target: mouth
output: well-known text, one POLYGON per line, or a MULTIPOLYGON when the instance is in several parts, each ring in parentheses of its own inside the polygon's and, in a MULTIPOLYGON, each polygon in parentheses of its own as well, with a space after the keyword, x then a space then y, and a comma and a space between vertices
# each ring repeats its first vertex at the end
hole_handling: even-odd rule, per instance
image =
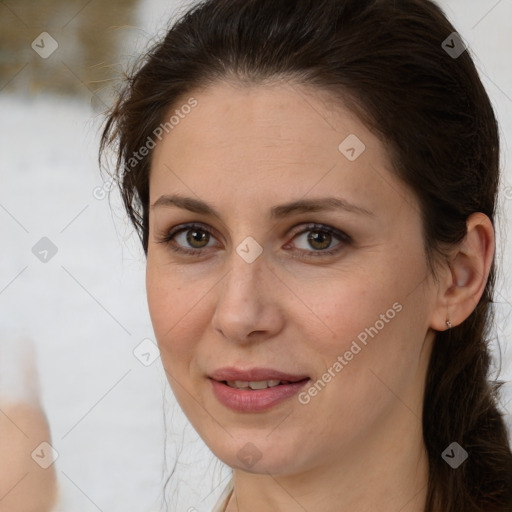
POLYGON ((300 383, 309 379, 305 378, 297 381, 278 380, 274 379, 273 380, 251 381, 241 381, 237 380, 233 381, 227 381, 225 380, 220 382, 232 388, 242 390, 260 390, 284 385, 300 383))
POLYGON ((218 401, 225 406, 237 412, 250 413, 263 412, 296 395, 311 379, 307 375, 290 374, 271 369, 256 368, 249 370, 239 370, 231 367, 218 370, 209 376, 214 394, 218 401))
POLYGON ((272 387, 284 383, 294 383, 310 378, 305 374, 293 374, 270 368, 257 367, 246 369, 240 369, 233 367, 225 367, 219 369, 208 375, 210 378, 219 382, 224 382, 229 385, 239 383, 241 387, 249 387, 252 389, 261 389, 262 383, 270 383, 267 387, 272 387), (256 387, 251 386, 251 384, 256 384, 256 387))

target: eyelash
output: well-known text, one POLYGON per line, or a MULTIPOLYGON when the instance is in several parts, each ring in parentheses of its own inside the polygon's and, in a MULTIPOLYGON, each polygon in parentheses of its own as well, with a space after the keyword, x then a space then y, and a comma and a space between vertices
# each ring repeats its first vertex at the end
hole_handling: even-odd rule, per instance
MULTIPOLYGON (((293 258, 301 258, 305 256, 307 258, 314 258, 333 255, 341 251, 344 245, 350 245, 353 241, 347 234, 337 229, 321 224, 312 223, 308 225, 301 231, 295 234, 293 239, 301 235, 310 231, 318 231, 327 233, 340 240, 340 244, 336 245, 334 249, 313 251, 300 250, 301 256, 292 255, 293 258)), ((204 249, 184 249, 173 244, 173 240, 178 234, 194 229, 205 232, 213 236, 213 233, 200 224, 192 223, 179 226, 171 230, 160 238, 158 242, 169 246, 174 251, 181 254, 185 254, 197 257, 202 256, 204 249)))

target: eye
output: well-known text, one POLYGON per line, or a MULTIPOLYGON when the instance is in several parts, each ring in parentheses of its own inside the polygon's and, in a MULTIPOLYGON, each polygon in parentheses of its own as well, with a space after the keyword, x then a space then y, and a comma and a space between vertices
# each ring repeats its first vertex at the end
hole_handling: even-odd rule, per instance
POLYGON ((352 242, 351 238, 343 232, 329 226, 318 224, 311 224, 294 236, 293 240, 300 240, 302 237, 302 247, 300 251, 301 257, 317 257, 333 255, 341 251, 344 247, 352 242), (333 240, 339 239, 339 243, 332 246, 333 240), (313 251, 309 250, 313 247, 313 251))
POLYGON ((190 224, 188 225, 183 225, 172 229, 159 239, 157 242, 169 245, 172 250, 176 252, 197 256, 201 256, 204 249, 208 247, 208 243, 213 236, 209 230, 198 224, 190 224))

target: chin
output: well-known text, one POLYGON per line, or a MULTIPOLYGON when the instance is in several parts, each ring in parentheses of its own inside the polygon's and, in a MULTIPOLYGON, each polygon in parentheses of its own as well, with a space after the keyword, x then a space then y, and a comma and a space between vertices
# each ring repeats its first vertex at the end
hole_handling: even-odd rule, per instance
POLYGON ((235 469, 254 474, 262 474, 281 475, 291 473, 297 471, 297 456, 296 452, 292 447, 286 448, 281 443, 277 446, 278 441, 274 442, 267 438, 265 433, 260 442, 256 436, 247 435, 245 440, 236 440, 230 439, 226 446, 218 447, 210 447, 217 458, 230 467, 235 469))

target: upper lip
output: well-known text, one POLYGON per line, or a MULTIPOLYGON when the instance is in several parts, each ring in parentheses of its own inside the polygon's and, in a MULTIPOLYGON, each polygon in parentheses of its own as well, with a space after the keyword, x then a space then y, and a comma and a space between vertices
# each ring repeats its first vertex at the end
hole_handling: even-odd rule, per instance
POLYGON ((244 370, 233 367, 225 367, 214 371, 208 376, 217 381, 250 381, 248 382, 275 380, 294 382, 300 381, 310 377, 303 374, 291 374, 270 368, 252 367, 244 370))

